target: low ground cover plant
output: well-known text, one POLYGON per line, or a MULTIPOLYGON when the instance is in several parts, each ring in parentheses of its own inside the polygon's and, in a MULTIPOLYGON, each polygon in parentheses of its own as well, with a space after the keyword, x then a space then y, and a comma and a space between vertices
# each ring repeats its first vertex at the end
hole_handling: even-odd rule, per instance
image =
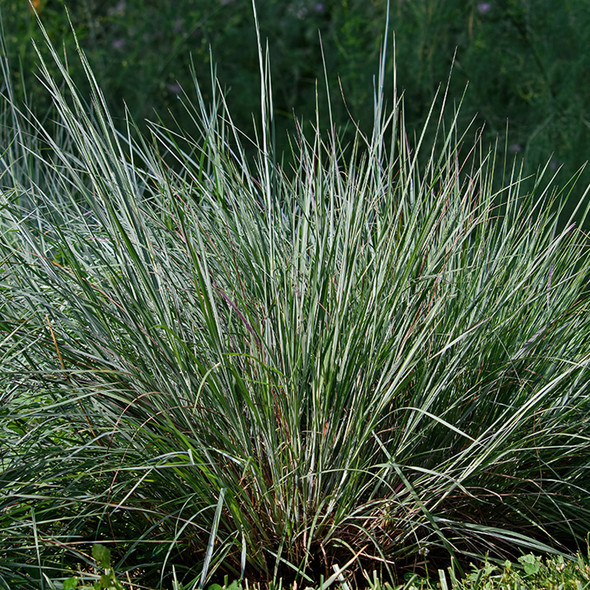
MULTIPOLYGON (((564 560, 563 556, 545 559, 532 553, 520 556, 515 564, 507 560, 501 565, 491 563, 486 559, 483 565, 477 567, 473 565, 466 575, 459 576, 453 564, 445 570, 439 569, 434 576, 421 576, 415 573, 406 573, 402 582, 393 585, 381 579, 375 570, 372 574, 364 572, 364 583, 362 587, 372 590, 430 590, 439 589, 446 590, 450 588, 458 590, 512 590, 516 588, 528 589, 565 590, 584 590, 590 587, 590 565, 587 558, 580 553, 573 559, 564 560)), ((102 545, 96 544, 92 548, 92 554, 95 560, 98 572, 92 575, 80 573, 65 580, 58 585, 47 579, 49 590, 59 587, 64 590, 122 590, 125 586, 120 582, 111 566, 110 551, 102 545)), ((235 580, 230 583, 226 575, 222 584, 215 583, 208 586, 208 590, 260 590, 264 587, 282 590, 290 587, 283 585, 280 579, 277 584, 249 584, 248 580, 235 580)), ((185 590, 185 586, 177 580, 172 581, 172 590, 185 590)), ((345 590, 350 590, 350 585, 344 580, 338 580, 336 585, 345 590)), ((328 588, 331 584, 329 579, 322 583, 321 577, 318 588, 328 588)))
POLYGON ((40 73, 55 107, 50 117, 39 119, 11 95, 8 66, 4 67, 0 167, 1 406, 0 411, 0 585, 35 589, 47 579, 69 579, 80 560, 92 567, 91 546, 97 542, 111 550, 111 566, 132 584, 197 588, 228 576, 233 580, 362 583, 362 569, 378 568, 393 585, 406 568, 439 567, 452 556, 461 567, 478 558, 516 559, 520 551, 560 552, 581 546, 589 529, 588 266, 588 239, 571 219, 558 224, 555 202, 567 195, 542 170, 531 193, 523 191, 518 169, 504 169, 504 184, 495 185, 496 171, 503 166, 476 131, 444 126, 435 101, 422 135, 406 134, 402 97, 384 95, 386 48, 376 77, 373 131, 344 144, 331 120, 298 123, 291 134, 292 166, 284 168, 273 152, 273 109, 268 57, 259 39, 262 103, 257 136, 248 139, 236 128, 214 77, 211 103, 205 101, 198 87, 184 98, 194 129, 150 124, 150 135, 140 134, 128 115, 125 134, 115 125, 84 55, 79 55, 92 92, 84 98, 53 51, 59 82, 43 63, 40 73), (437 141, 424 142, 429 126, 437 141))

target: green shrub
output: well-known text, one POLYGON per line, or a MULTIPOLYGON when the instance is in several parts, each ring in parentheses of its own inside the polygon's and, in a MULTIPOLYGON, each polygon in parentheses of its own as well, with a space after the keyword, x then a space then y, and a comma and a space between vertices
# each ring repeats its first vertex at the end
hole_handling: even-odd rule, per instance
POLYGON ((448 127, 434 112, 415 140, 406 131, 402 99, 385 106, 386 53, 380 63, 372 131, 345 144, 330 121, 297 125, 291 137, 291 171, 277 163, 272 141, 273 113, 268 61, 259 41, 263 105, 252 160, 214 79, 209 104, 200 92, 183 100, 194 128, 150 125, 150 135, 141 135, 129 118, 122 134, 83 55, 81 60, 92 95, 85 101, 56 54, 52 55, 62 83, 44 66, 43 79, 54 105, 53 124, 39 121, 10 96, 3 96, 0 223, 1 369, 3 374, 0 441, 0 573, 6 584, 34 588, 41 579, 61 576, 93 542, 110 543, 114 569, 138 584, 170 584, 173 574, 184 587, 199 587, 220 575, 266 580, 295 579, 308 584, 378 564, 391 579, 405 566, 486 553, 502 559, 520 550, 559 551, 582 542, 588 530, 589 456, 587 239, 571 220, 560 232, 553 204, 566 195, 538 176, 533 192, 524 192, 518 171, 507 167, 503 185, 493 184, 503 163, 454 123, 448 127))

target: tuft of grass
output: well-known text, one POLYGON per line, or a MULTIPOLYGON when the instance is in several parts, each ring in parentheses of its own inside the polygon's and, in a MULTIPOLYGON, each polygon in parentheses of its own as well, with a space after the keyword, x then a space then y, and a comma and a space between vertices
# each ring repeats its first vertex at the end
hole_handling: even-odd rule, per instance
POLYGON ((224 575, 260 581, 291 580, 324 588, 379 565, 391 583, 404 567, 431 567, 453 556, 460 560, 510 557, 520 550, 560 552, 581 544, 589 529, 588 314, 587 269, 590 263, 587 238, 567 219, 561 231, 553 205, 566 194, 540 175, 531 193, 524 193, 518 170, 507 169, 502 186, 492 181, 501 163, 456 123, 446 128, 433 106, 422 133, 412 139, 405 131, 403 99, 384 96, 385 46, 376 82, 373 132, 344 145, 334 125, 323 135, 320 121, 297 125, 291 138, 293 167, 285 170, 274 157, 272 96, 268 54, 259 38, 262 106, 257 136, 247 139, 234 124, 214 77, 212 103, 206 103, 198 87, 184 102, 194 121, 194 130, 152 123, 150 135, 141 135, 129 115, 125 133, 118 132, 87 60, 79 53, 92 92, 86 102, 54 51, 60 84, 44 64, 40 75, 54 104, 53 123, 44 122, 6 93, 2 96, 4 149, 0 161, 1 414, 0 447, 0 581, 28 589, 68 574, 80 558, 90 564, 89 547, 97 541, 112 550, 113 568, 135 583, 201 588, 224 575), (430 126, 437 138, 431 148, 423 141, 430 126))

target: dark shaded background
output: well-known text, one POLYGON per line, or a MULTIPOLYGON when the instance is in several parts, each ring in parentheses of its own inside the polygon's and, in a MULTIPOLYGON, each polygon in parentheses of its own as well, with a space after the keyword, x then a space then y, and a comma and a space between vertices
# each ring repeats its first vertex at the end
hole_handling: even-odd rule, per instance
MULTIPOLYGON (((524 161, 525 173, 530 173, 549 162, 549 171, 561 168, 561 185, 590 157, 590 119, 586 107, 590 98, 590 3, 582 0, 500 0, 485 2, 462 0, 391 0, 390 18, 396 41, 398 86, 404 90, 408 128, 420 128, 439 85, 446 83, 456 49, 456 59, 451 81, 451 97, 459 101, 469 80, 459 120, 464 127, 476 116, 476 127, 485 126, 484 136, 490 143, 499 138, 499 155, 524 161)), ((122 117, 124 100, 136 121, 154 117, 154 110, 169 124, 174 117, 185 129, 193 126, 178 101, 181 86, 191 94, 191 62, 204 89, 210 87, 210 47, 236 123, 246 130, 252 129, 252 114, 259 111, 259 80, 256 42, 251 0, 35 0, 39 14, 54 44, 62 48, 75 78, 84 87, 82 69, 77 61, 64 5, 68 5, 75 30, 116 116, 122 117)), ((285 130, 293 128, 293 111, 302 119, 314 119, 317 86, 321 104, 325 104, 323 70, 318 31, 322 37, 336 123, 345 126, 352 116, 364 128, 371 126, 373 79, 377 67, 387 8, 387 0, 259 0, 257 4, 262 34, 270 44, 279 150, 286 147, 285 130), (347 102, 342 102, 340 84, 347 102)), ((47 99, 35 78, 36 58, 30 39, 36 39, 45 53, 34 15, 24 0, 0 0, 7 50, 17 88, 26 89, 36 108, 47 108, 47 99)), ((580 199, 589 177, 585 171, 572 196, 570 208, 580 199)))

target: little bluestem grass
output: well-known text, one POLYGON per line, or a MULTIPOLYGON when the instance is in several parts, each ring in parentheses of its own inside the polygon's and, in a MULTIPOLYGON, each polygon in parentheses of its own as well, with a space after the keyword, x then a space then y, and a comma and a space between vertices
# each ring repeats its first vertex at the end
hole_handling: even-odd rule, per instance
POLYGON ((406 135, 402 97, 384 97, 385 47, 376 82, 373 131, 344 146, 330 120, 297 124, 291 138, 293 167, 284 170, 273 153, 273 109, 268 53, 259 41, 262 104, 258 136, 248 139, 236 128, 213 75, 213 100, 206 104, 197 85, 184 96, 195 129, 174 129, 152 122, 150 135, 140 135, 129 115, 124 133, 117 130, 84 54, 79 54, 92 91, 88 101, 80 95, 55 51, 52 55, 63 79, 58 83, 42 62, 41 75, 55 109, 46 123, 4 92, 0 184, 1 336, 0 577, 33 589, 47 576, 66 576, 68 564, 87 560, 94 541, 110 546, 114 567, 135 583, 170 584, 173 575, 187 587, 201 587, 219 575, 268 581, 284 578, 314 584, 369 567, 380 567, 391 579, 406 566, 490 556, 505 558, 520 549, 558 552, 582 542, 589 528, 589 449, 587 239, 570 219, 559 231, 556 203, 566 194, 541 170, 533 191, 524 194, 518 170, 505 169, 503 185, 492 181, 501 165, 473 131, 443 126, 434 103, 421 136, 406 135), (438 137, 431 148, 423 141, 430 126, 438 137))

